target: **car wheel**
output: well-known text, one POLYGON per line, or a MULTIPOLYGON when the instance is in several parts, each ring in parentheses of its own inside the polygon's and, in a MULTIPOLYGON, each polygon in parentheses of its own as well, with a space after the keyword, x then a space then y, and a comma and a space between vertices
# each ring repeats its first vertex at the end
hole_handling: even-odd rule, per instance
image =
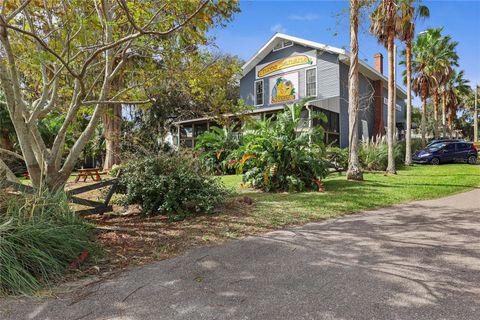
POLYGON ((433 158, 432 157, 431 161, 430 161, 432 165, 439 165, 440 163, 440 162, 439 158, 435 158, 437 157, 433 158))
POLYGON ((473 156, 469 156, 467 161, 468 163, 473 165, 477 163, 477 157, 473 156))

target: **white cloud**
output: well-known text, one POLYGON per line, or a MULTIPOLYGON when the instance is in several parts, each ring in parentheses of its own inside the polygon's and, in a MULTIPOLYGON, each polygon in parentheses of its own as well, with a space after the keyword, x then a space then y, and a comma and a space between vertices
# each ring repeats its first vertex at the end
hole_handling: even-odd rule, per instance
POLYGON ((312 21, 320 19, 320 17, 318 14, 310 13, 309 13, 301 15, 297 14, 290 15, 289 18, 290 20, 299 21, 312 21))
POLYGON ((281 25, 283 24, 278 24, 280 23, 274 25, 269 29, 273 32, 278 33, 286 33, 286 28, 281 25))

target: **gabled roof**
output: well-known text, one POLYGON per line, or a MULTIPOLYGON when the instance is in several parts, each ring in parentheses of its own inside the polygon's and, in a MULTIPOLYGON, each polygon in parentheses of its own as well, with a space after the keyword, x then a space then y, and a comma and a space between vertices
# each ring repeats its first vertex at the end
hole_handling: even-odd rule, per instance
MULTIPOLYGON (((297 44, 323 51, 333 53, 339 55, 339 60, 346 65, 350 65, 350 52, 345 50, 316 42, 307 40, 281 33, 276 33, 255 55, 242 66, 244 76, 263 60, 273 49, 279 39, 291 41, 297 44)), ((359 71, 372 80, 381 80, 386 83, 388 83, 387 77, 376 70, 363 60, 359 59, 359 71)), ((403 95, 406 99, 406 92, 401 87, 397 85, 397 95, 399 91, 403 95)))

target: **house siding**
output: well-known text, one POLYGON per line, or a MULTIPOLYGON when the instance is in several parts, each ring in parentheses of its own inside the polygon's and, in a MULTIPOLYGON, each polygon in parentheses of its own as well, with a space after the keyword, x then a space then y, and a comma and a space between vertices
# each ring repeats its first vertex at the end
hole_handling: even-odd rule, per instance
MULTIPOLYGON (((363 131, 362 120, 366 121, 368 126, 368 138, 372 136, 374 129, 374 105, 373 96, 374 92, 373 81, 359 72, 359 93, 361 106, 359 112, 358 135, 361 140, 363 136, 363 131)), ((343 134, 341 136, 341 147, 348 147, 348 137, 349 133, 348 114, 349 99, 348 88, 348 80, 349 66, 342 63, 340 65, 340 83, 341 121, 343 134)))
MULTIPOLYGON (((316 51, 317 62, 316 66, 301 68, 291 72, 298 72, 298 89, 300 100, 306 95, 305 89, 306 81, 306 70, 315 67, 317 72, 317 99, 325 99, 339 96, 339 92, 338 79, 339 75, 338 62, 338 55, 325 52, 316 51)), ((255 67, 240 80, 240 98, 250 105, 255 105, 254 97, 255 67)), ((261 61, 257 64, 269 63, 282 58, 311 51, 314 49, 294 44, 296 45, 280 50, 271 52, 261 61)), ((262 78, 264 81, 264 104, 258 108, 273 106, 279 104, 269 104, 270 99, 269 76, 262 78)))

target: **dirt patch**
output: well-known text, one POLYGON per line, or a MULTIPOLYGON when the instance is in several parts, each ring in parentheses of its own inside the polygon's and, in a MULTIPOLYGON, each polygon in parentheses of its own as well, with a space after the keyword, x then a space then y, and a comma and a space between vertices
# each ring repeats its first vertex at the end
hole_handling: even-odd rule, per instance
MULTIPOLYGON (((181 221, 169 221, 167 217, 158 215, 150 216, 141 215, 139 206, 130 206, 126 208, 122 206, 114 205, 114 211, 106 214, 83 216, 86 220, 95 224, 98 230, 97 239, 104 253, 102 257, 96 261, 90 261, 78 270, 73 271, 68 275, 69 280, 74 280, 95 274, 104 276, 131 266, 141 265, 153 261, 167 259, 179 255, 192 248, 207 245, 219 244, 226 240, 264 232, 270 229, 266 226, 262 226, 255 222, 250 215, 255 205, 251 198, 243 196, 227 198, 222 206, 217 209, 215 214, 207 215, 196 215, 181 221)), ((91 193, 88 198, 94 198, 99 196, 91 193)))

